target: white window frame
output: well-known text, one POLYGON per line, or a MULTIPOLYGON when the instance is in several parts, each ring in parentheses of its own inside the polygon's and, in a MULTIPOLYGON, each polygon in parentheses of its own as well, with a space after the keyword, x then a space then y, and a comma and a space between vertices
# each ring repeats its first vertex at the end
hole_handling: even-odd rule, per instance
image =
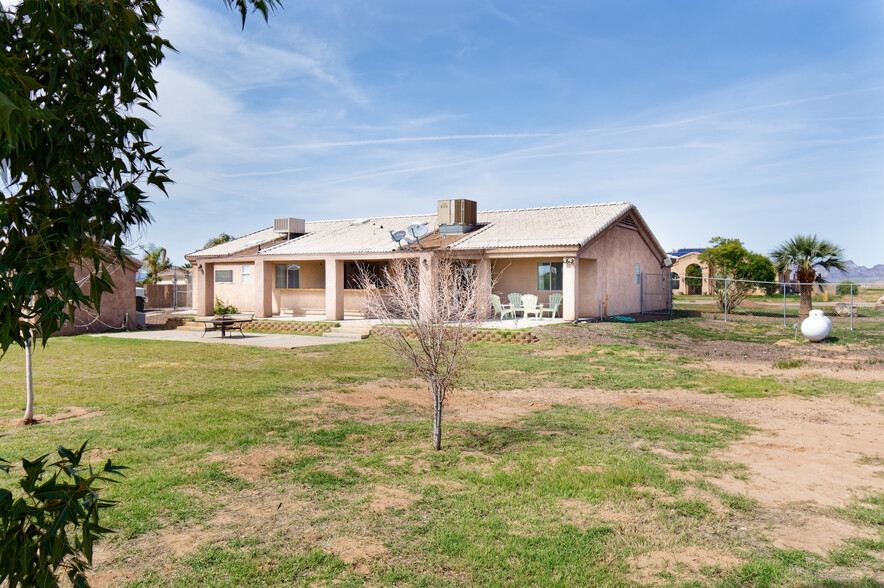
POLYGON ((244 284, 251 283, 251 276, 252 264, 241 264, 241 283, 244 284))

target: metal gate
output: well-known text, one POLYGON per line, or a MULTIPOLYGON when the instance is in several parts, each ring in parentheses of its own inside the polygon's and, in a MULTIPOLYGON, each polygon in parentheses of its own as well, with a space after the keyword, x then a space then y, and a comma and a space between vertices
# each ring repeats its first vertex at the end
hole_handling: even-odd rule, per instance
POLYGON ((671 273, 646 273, 642 274, 641 289, 641 310, 642 314, 671 314, 672 310, 672 300, 671 273))
POLYGON ((174 309, 179 310, 192 308, 191 272, 187 271, 180 273, 176 270, 173 275, 172 294, 172 304, 174 309))

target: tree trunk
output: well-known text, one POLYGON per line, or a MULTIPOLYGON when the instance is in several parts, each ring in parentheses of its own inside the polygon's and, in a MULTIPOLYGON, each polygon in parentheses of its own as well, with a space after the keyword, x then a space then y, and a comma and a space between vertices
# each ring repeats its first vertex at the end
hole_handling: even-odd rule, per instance
POLYGON ((431 388, 433 397, 434 408, 433 427, 433 445, 435 450, 441 450, 442 426, 442 393, 437 384, 431 384, 431 388))
POLYGON ((33 388, 32 365, 32 342, 30 337, 26 338, 25 353, 25 366, 26 388, 26 407, 23 419, 26 425, 34 422, 34 397, 33 388))
POLYGON ((800 287, 800 298, 799 317, 803 318, 807 317, 812 309, 812 304, 813 284, 802 284, 800 287))

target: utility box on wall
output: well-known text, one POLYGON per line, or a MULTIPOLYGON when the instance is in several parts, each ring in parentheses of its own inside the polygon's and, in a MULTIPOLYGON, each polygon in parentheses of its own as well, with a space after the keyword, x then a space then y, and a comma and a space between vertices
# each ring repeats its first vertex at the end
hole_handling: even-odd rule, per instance
POLYGON ((438 225, 452 225, 457 224, 461 225, 474 226, 477 224, 477 206, 476 201, 465 199, 438 200, 438 225))

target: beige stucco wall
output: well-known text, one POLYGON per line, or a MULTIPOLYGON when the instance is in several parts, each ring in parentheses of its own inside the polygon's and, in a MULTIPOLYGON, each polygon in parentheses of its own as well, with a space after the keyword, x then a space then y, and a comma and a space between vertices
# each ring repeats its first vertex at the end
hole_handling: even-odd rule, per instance
POLYGON ((214 281, 214 274, 220 270, 233 270, 233 283, 214 283, 214 296, 226 303, 235 306, 239 312, 254 312, 255 300, 254 290, 255 274, 254 263, 219 263, 214 265, 213 272, 209 277, 214 281), (251 276, 249 282, 243 284, 242 271, 243 264, 251 267, 251 276))
POLYGON ((344 290, 344 310, 348 313, 358 313, 362 311, 362 306, 365 294, 366 291, 349 289, 350 290, 344 290))
MULTIPOLYGON (((135 282, 135 275, 138 265, 126 263, 125 272, 122 266, 117 263, 110 267, 109 271, 114 283, 114 292, 102 294, 99 316, 93 311, 79 310, 75 311, 75 319, 73 324, 67 323, 57 334, 63 336, 79 334, 89 332, 101 332, 114 328, 134 328, 136 319, 135 282)), ((75 267, 75 278, 79 280, 85 277, 88 273, 79 267, 75 267)), ((88 294, 89 290, 88 279, 82 289, 88 294)))
POLYGON ((636 264, 640 264, 640 272, 645 273, 661 273, 669 270, 661 268, 661 260, 658 253, 651 248, 638 230, 614 226, 588 245, 580 254, 579 273, 583 285, 586 266, 593 267, 587 260, 595 260, 595 291, 584 292, 582 287, 579 297, 580 316, 599 316, 599 310, 603 311, 606 297, 608 298, 608 315, 632 314, 641 312, 641 286, 636 280, 636 264))
MULTIPOLYGON (((597 317, 604 313, 606 295, 608 300, 608 315, 641 313, 641 284, 636 282, 636 263, 640 264, 640 272, 645 273, 664 273, 668 270, 661 269, 661 253, 651 246, 638 230, 614 226, 596 239, 576 256, 577 288, 577 316, 582 317, 597 317)), ((495 259, 493 276, 496 281, 494 291, 504 302, 509 292, 529 293, 537 295, 540 302, 548 304, 550 291, 537 291, 537 264, 541 262, 563 262, 563 256, 533 258, 495 259)))
POLYGON ((541 257, 533 258, 497 259, 493 260, 492 278, 496 281, 493 292, 501 297, 502 301, 506 302, 508 293, 533 294, 538 296, 538 301, 547 306, 549 299, 549 295, 553 292, 561 292, 561 290, 541 291, 537 290, 538 263, 545 262, 562 262, 562 256, 557 257, 541 257))
POLYGON ((274 315, 279 314, 281 307, 293 311, 294 316, 304 316, 307 310, 321 310, 325 308, 325 269, 323 261, 276 261, 268 266, 271 274, 270 281, 272 288, 272 311, 274 315), (276 288, 275 272, 276 265, 284 265, 290 263, 300 265, 299 288, 283 289, 276 288))
POLYGON ((597 303, 598 299, 597 274, 598 262, 594 259, 584 259, 582 258, 578 260, 578 282, 579 286, 578 305, 578 317, 592 317, 599 316, 600 310, 597 303))
POLYGON ((307 289, 274 289, 273 293, 273 314, 280 314, 280 308, 284 308, 292 311, 294 316, 305 316, 307 310, 322 311, 325 307, 325 292, 324 288, 307 289))
POLYGON ((324 289, 325 285, 325 275, 324 262, 320 261, 309 261, 305 262, 298 262, 300 266, 300 287, 307 289, 324 289))

